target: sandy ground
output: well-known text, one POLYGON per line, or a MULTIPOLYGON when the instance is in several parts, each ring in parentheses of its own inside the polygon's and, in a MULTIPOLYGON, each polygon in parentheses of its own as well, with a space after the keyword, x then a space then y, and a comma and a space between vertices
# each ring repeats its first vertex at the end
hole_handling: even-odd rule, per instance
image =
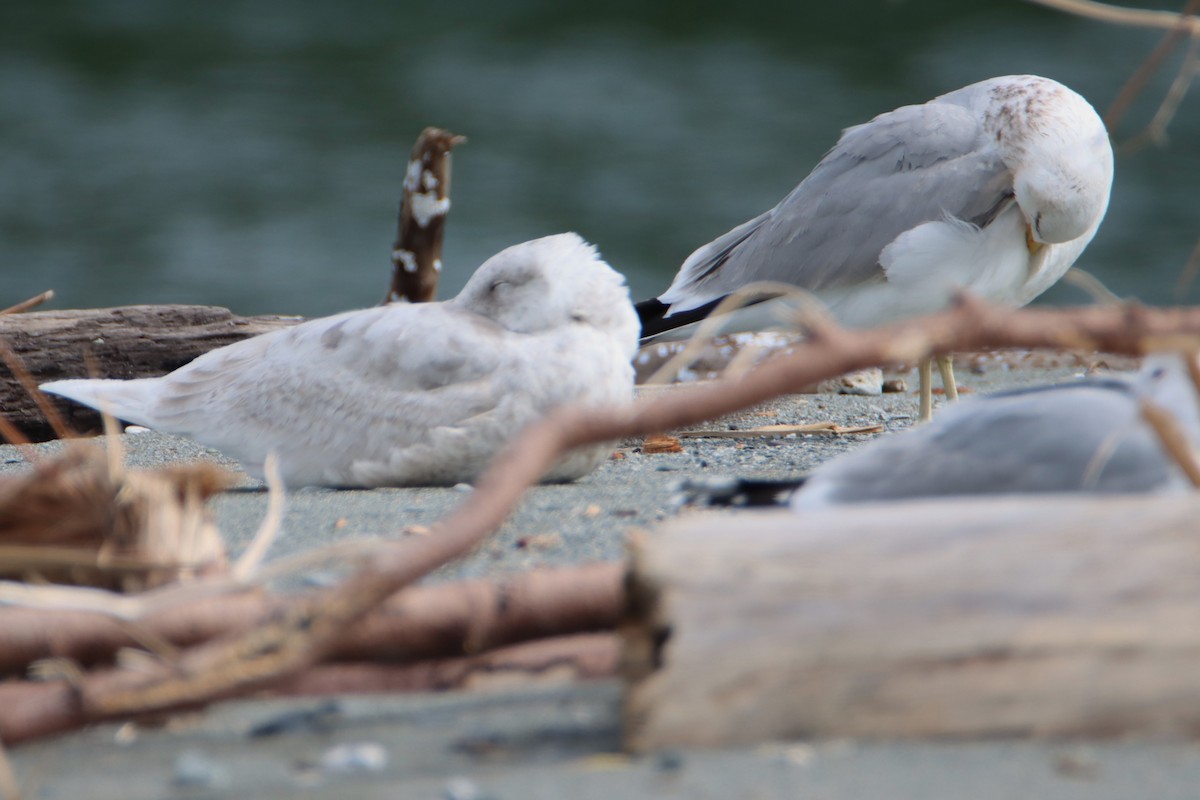
MULTIPOLYGON (((680 752, 639 759, 611 755, 618 747, 619 688, 613 683, 479 695, 341 699, 326 707, 319 701, 274 701, 228 704, 154 731, 109 726, 21 748, 13 754, 18 774, 30 797, 271 797, 275 796, 481 798, 602 797, 961 797, 1194 797, 1200 776, 1200 749, 1176 743, 1054 744, 1015 743, 905 744, 801 743, 705 753, 680 752), (255 722, 321 706, 325 712, 276 736, 252 737, 255 722), (363 747, 329 755, 336 743, 363 747), (339 772, 339 758, 360 768, 339 772)), ((685 479, 727 476, 777 478, 794 476, 873 437, 814 435, 775 439, 686 439, 682 454, 646 455, 635 442, 622 443, 602 468, 574 484, 535 487, 500 531, 469 557, 446 567, 428 580, 503 573, 543 566, 622 558, 625 534, 693 509, 680 507, 679 483, 685 479)), ((270 554, 273 558, 361 535, 403 536, 407 527, 434 522, 461 501, 469 487, 356 491, 304 490, 289 495, 282 534, 270 554)), ((703 427, 720 428, 821 421, 850 425, 883 424, 890 430, 909 426, 917 409, 912 391, 878 396, 793 395, 703 427)), ((213 501, 217 519, 234 555, 244 546, 265 514, 266 494, 248 479, 213 501)), ((141 432, 121 437, 130 465, 145 467, 196 459, 222 460, 219 454, 175 437, 141 432)), ((991 365, 981 375, 960 370, 960 381, 974 392, 1070 378, 1083 370, 1061 362, 1048 369, 991 365)), ((16 448, 0 447, 0 475, 27 468, 16 448)), ((52 442, 37 449, 49 453, 61 445, 52 442)))

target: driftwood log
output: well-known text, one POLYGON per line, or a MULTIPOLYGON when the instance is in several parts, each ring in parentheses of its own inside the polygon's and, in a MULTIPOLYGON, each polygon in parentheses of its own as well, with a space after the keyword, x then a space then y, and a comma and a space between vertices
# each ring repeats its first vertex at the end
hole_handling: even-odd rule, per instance
POLYGON ((801 516, 780 512, 755 517, 714 515, 683 520, 635 543, 632 568, 633 620, 625 629, 628 690, 625 712, 627 745, 636 752, 686 745, 721 746, 784 737, 972 737, 1026 735, 1108 736, 1134 732, 1195 735, 1200 722, 1200 496, 1163 497, 1054 497, 900 504, 835 510, 801 516))
MULTIPOLYGON (((296 324, 301 318, 278 316, 239 317, 225 308, 182 305, 154 305, 100 309, 41 311, 0 316, 0 342, 4 343, 37 382, 78 377, 138 378, 164 375, 208 351, 256 335, 296 324)), ((0 362, 0 410, 31 442, 57 438, 54 432, 29 393, 13 375, 10 365, 0 362)), ((52 402, 75 433, 87 434, 100 432, 102 427, 99 414, 80 405, 56 398, 52 402)))
MULTIPOLYGON (((624 608, 621 583, 625 567, 617 563, 594 563, 485 580, 481 579, 409 588, 384 602, 347 631, 329 657, 337 661, 368 661, 401 663, 474 654, 529 640, 608 630, 616 627, 624 608)), ((0 606, 0 676, 19 674, 34 660, 65 657, 84 667, 111 664, 119 650, 154 640, 178 649, 221 636, 241 634, 286 610, 288 600, 259 591, 210 598, 127 623, 94 611, 60 611, 0 606)), ((0 731, 5 727, 0 709, 0 731)))

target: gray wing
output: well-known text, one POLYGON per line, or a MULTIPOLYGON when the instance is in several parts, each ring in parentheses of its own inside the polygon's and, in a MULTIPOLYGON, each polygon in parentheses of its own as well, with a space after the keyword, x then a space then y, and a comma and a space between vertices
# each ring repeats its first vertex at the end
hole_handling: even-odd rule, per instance
POLYGON ((1170 468, 1153 432, 1141 420, 1136 395, 1128 386, 1114 382, 1090 383, 966 400, 946 410, 926 426, 884 438, 820 467, 796 496, 796 506, 803 507, 802 493, 822 502, 845 503, 868 502, 932 496, 1054 492, 1140 492, 1166 487, 1172 479, 1170 468))
POLYGON ((754 281, 781 281, 818 292, 885 278, 879 266, 879 253, 896 237, 918 225, 952 216, 984 227, 1012 201, 1012 175, 994 148, 981 134, 980 120, 969 109, 950 103, 932 101, 923 105, 903 107, 845 131, 835 146, 804 181, 776 207, 695 251, 685 262, 671 287, 659 298, 679 311, 699 306, 754 281))

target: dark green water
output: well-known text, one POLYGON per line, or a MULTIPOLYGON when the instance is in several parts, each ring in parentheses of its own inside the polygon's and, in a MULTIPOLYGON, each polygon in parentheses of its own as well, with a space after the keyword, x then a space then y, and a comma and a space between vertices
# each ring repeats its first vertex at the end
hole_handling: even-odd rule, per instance
MULTIPOLYGON (((222 304, 242 313, 290 312, 314 315, 375 303, 386 288, 396 203, 408 151, 421 127, 438 124, 471 137, 456 155, 442 295, 453 294, 482 259, 510 243, 572 229, 595 242, 641 297, 661 291, 689 251, 776 202, 802 178, 847 125, 989 76, 1032 71, 1067 82, 1103 110, 1161 34, 1079 20, 1016 2, 678 3, 622 2, 576 6, 547 2, 397 3, 229 0, 200 3, 5 0, 0 6, 0 306, 53 287, 60 307, 169 302, 222 304)), ((1185 98, 1167 145, 1119 155, 1113 200, 1104 227, 1081 261, 1120 294, 1165 303, 1200 234, 1200 98, 1185 98)), ((1170 80, 1169 72, 1158 77, 1118 130, 1119 141, 1144 125, 1170 80)), ((1076 301, 1081 295, 1061 288, 1050 299, 1076 301)))

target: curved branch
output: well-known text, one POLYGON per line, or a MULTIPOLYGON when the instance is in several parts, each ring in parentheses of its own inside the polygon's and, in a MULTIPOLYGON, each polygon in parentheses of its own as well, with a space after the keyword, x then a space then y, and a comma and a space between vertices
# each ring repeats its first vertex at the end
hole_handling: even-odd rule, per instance
POLYGON ((1200 36, 1200 18, 1163 10, 1136 9, 1096 2, 1092 0, 1028 0, 1033 3, 1083 17, 1103 22, 1125 26, 1164 29, 1182 28, 1192 36, 1200 36))

